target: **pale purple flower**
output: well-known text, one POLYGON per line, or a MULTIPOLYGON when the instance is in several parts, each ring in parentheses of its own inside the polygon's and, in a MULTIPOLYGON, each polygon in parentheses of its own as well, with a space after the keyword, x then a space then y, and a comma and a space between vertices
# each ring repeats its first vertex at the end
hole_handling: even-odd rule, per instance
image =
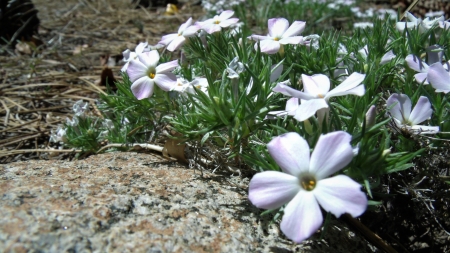
POLYGON ((428 80, 431 85, 436 91, 437 92, 441 92, 446 93, 450 92, 450 74, 444 67, 440 62, 438 62, 431 65, 428 70, 427 77, 428 80))
POLYGON ((239 74, 243 72, 245 69, 243 63, 239 62, 239 58, 237 55, 229 64, 226 70, 228 72, 228 76, 227 77, 231 79, 237 79, 239 78, 239 74))
POLYGON ((172 91, 176 91, 180 93, 186 93, 195 94, 195 88, 196 88, 201 91, 206 93, 207 92, 208 82, 206 78, 202 78, 196 77, 193 81, 189 82, 189 81, 183 78, 178 78, 177 81, 177 85, 172 88, 172 91))
POLYGON ((249 187, 249 199, 257 208, 270 209, 275 209, 287 204, 284 210, 284 215, 281 222, 281 230, 287 237, 295 242, 299 243, 308 238, 319 229, 323 221, 323 216, 319 205, 326 211, 338 217, 347 212, 354 217, 361 215, 367 208, 367 197, 361 190, 361 185, 345 175, 339 175, 327 178, 342 169, 350 163, 353 157, 353 150, 350 144, 352 136, 345 132, 339 131, 320 136, 314 151, 310 155, 310 148, 306 140, 296 133, 288 133, 274 138, 267 146, 270 154, 283 172, 275 171, 267 171, 257 174, 251 179, 249 187))
POLYGON ((382 56, 381 62, 380 60, 380 65, 382 65, 386 64, 396 57, 396 56, 393 51, 394 50, 391 50, 387 52, 382 56))
POLYGON ((192 18, 189 18, 186 22, 181 25, 178 30, 178 33, 170 34, 163 36, 159 44, 162 44, 167 46, 167 50, 172 51, 172 52, 178 49, 185 43, 186 39, 186 38, 196 36, 197 31, 201 28, 197 25, 192 25, 192 18))
POLYGON ((62 142, 66 142, 67 140, 66 130, 63 125, 58 125, 57 129, 56 131, 52 130, 51 129, 51 134, 49 140, 51 142, 57 143, 62 142))
POLYGON ((429 68, 428 64, 424 62, 418 57, 414 55, 410 54, 405 59, 406 62, 409 67, 420 73, 415 74, 414 76, 417 82, 420 83, 429 84, 428 80, 427 79, 427 73, 429 68))
MULTIPOLYGON (((269 33, 267 36, 257 35, 252 35, 248 37, 256 41, 260 41, 260 47, 262 52, 269 54, 274 54, 278 52, 283 45, 287 44, 291 44, 296 45, 302 43, 303 39, 303 36, 296 36, 302 33, 305 28, 306 22, 302 21, 294 21, 290 27, 289 22, 284 18, 273 18, 268 20, 268 27, 269 33)), ((257 45, 254 46, 257 48, 257 45)))
POLYGON ((436 24, 440 22, 444 21, 444 16, 438 17, 440 18, 431 19, 428 17, 423 20, 419 18, 413 17, 415 16, 408 12, 407 11, 406 16, 406 17, 409 22, 397 22, 396 27, 399 31, 403 32, 405 28, 408 29, 413 29, 417 27, 418 27, 420 32, 423 33, 430 29, 436 24))
POLYGON ((345 80, 341 84, 330 91, 330 81, 328 77, 322 74, 318 74, 311 76, 309 76, 302 74, 302 80, 304 88, 304 92, 296 90, 282 83, 277 84, 273 91, 282 93, 284 95, 296 97, 301 99, 301 103, 295 114, 294 118, 299 121, 303 121, 311 117, 319 110, 328 108, 328 100, 332 97, 347 95, 353 94, 351 95, 363 96, 365 92, 364 85, 360 85, 366 75, 354 72, 345 80))
POLYGON ((216 15, 215 17, 202 22, 197 22, 196 24, 200 26, 205 31, 210 34, 221 31, 223 29, 221 28, 226 28, 236 24, 240 20, 237 18, 230 18, 234 15, 234 11, 228 10, 222 12, 219 16, 216 15))
POLYGON ((177 60, 161 64, 158 65, 160 57, 158 51, 155 50, 143 53, 137 56, 139 60, 132 60, 127 70, 127 73, 132 83, 131 89, 135 97, 139 100, 150 97, 153 93, 154 89, 154 84, 158 85, 162 90, 167 91, 171 90, 176 84, 176 76, 170 72, 178 66, 177 60))
POLYGON ((135 49, 135 52, 132 52, 128 49, 124 51, 123 52, 123 60, 125 63, 121 70, 122 72, 126 72, 127 69, 131 60, 133 60, 137 59, 139 54, 143 53, 148 45, 148 43, 146 42, 142 42, 138 44, 135 49))
POLYGON ((432 114, 431 104, 427 97, 421 96, 413 110, 411 111, 412 104, 410 99, 407 95, 394 93, 388 98, 386 106, 395 123, 399 128, 403 128, 413 133, 422 134, 433 134, 439 132, 439 127, 431 126, 417 125, 430 118, 432 114))

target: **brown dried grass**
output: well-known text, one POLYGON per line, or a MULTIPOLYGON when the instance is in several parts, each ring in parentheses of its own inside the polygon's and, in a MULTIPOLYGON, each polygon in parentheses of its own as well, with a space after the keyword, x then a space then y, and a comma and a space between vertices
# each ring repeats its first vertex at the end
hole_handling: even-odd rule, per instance
POLYGON ((164 34, 177 31, 179 25, 191 17, 198 19, 203 13, 201 7, 184 4, 179 13, 171 16, 165 15, 165 7, 145 9, 135 7, 130 0, 63 0, 59 1, 33 0, 34 5, 39 12, 38 16, 41 22, 38 38, 44 43, 38 46, 33 42, 18 43, 15 49, 0 47, 0 78, 0 164, 25 159, 36 159, 61 158, 61 153, 74 152, 70 150, 59 150, 49 153, 55 148, 48 141, 52 129, 65 122, 66 117, 72 117, 72 107, 75 102, 81 99, 88 101, 94 109, 98 95, 107 89, 99 85, 102 71, 105 67, 110 68, 118 80, 122 64, 120 60, 122 51, 128 48, 133 49, 139 42, 146 41, 150 44, 156 44, 164 34))

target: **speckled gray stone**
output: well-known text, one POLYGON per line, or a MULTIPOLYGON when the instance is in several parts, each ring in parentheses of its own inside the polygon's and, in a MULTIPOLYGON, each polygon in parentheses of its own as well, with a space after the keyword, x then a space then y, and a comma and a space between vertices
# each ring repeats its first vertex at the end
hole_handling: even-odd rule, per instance
POLYGON ((2 165, 0 172, 0 209, 2 213, 0 220, 0 248, 7 252, 213 252, 372 252, 371 248, 364 240, 357 237, 341 224, 331 225, 323 240, 319 240, 317 235, 303 244, 296 245, 284 238, 277 223, 270 223, 270 216, 260 217, 261 210, 252 206, 247 197, 249 179, 215 174, 207 172, 201 177, 199 172, 152 154, 126 153, 108 153, 77 161, 27 161, 2 165))

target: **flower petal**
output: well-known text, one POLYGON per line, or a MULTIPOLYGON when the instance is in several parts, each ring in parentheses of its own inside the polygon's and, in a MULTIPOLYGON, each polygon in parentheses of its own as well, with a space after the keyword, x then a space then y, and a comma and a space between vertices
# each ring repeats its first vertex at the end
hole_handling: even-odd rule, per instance
POLYGON ((148 77, 144 76, 134 82, 133 83, 130 88, 135 97, 139 100, 150 97, 153 93, 154 87, 154 81, 148 77))
POLYGON ((296 111, 295 114, 294 118, 299 121, 304 121, 308 119, 312 116, 319 110, 324 108, 328 108, 328 106, 327 102, 323 99, 312 99, 310 100, 303 100, 296 111))
POLYGON ((230 26, 235 24, 240 20, 237 18, 231 18, 220 22, 219 26, 223 28, 229 27, 230 26))
MULTIPOLYGON (((260 41, 260 44, 261 52, 269 54, 274 54, 278 52, 280 48, 280 43, 277 41, 272 40, 274 39, 270 39, 268 40, 264 40, 260 41)), ((255 49, 257 49, 257 44, 255 44, 255 49)))
POLYGON ((274 82, 275 81, 280 77, 283 70, 283 64, 275 64, 277 65, 272 65, 271 69, 270 82, 274 82))
POLYGON ((138 54, 142 54, 140 53, 144 52, 145 47, 147 47, 148 43, 146 42, 142 42, 138 44, 135 49, 135 53, 138 54))
POLYGON ((226 10, 222 12, 219 16, 219 20, 223 21, 224 20, 228 19, 232 16, 234 15, 234 11, 230 10, 226 10))
POLYGON ((326 98, 328 99, 335 96, 340 96, 350 94, 360 95, 360 96, 364 94, 364 92, 363 88, 359 88, 357 89, 352 91, 352 89, 356 88, 357 86, 361 84, 365 77, 365 74, 361 74, 356 72, 354 72, 338 86, 326 94, 326 98))
POLYGON ((288 29, 284 32, 283 37, 284 38, 286 38, 296 36, 303 32, 305 28, 306 24, 306 22, 302 21, 294 21, 288 29))
POLYGON ((330 81, 328 77, 322 74, 318 74, 311 76, 309 76, 302 74, 302 80, 305 93, 315 97, 319 97, 321 98, 325 96, 328 92, 330 88, 330 81))
POLYGON ((428 99, 427 97, 421 96, 418 101, 411 113, 409 117, 409 119, 412 124, 413 125, 417 125, 422 122, 430 118, 432 114, 433 110, 431 108, 431 104, 428 99))
POLYGON ((299 106, 299 99, 294 97, 287 100, 286 104, 286 108, 285 109, 288 114, 289 115, 293 116, 298 108, 299 106))
POLYGON ((409 121, 411 110, 411 101, 409 97, 407 95, 394 93, 388 98, 387 103, 387 108, 392 108, 388 111, 392 116, 401 122, 409 121), (393 107, 391 106, 394 105, 393 107))
POLYGON ((279 92, 285 95, 290 96, 296 97, 302 99, 308 100, 310 99, 314 99, 315 97, 311 95, 294 89, 286 85, 285 83, 287 83, 285 80, 284 82, 278 83, 273 89, 274 92, 279 92))
POLYGON ((319 180, 325 178, 340 170, 346 166, 350 163, 353 157, 353 151, 352 147, 350 143, 352 136, 344 131, 337 131, 320 136, 315 148, 311 155, 310 168, 310 172, 315 174, 318 181, 319 180))
POLYGON ((266 171, 259 173, 255 174, 251 180, 249 186, 249 199, 255 207, 266 209, 273 209, 278 208, 292 200, 295 196, 300 190, 300 186, 298 182, 298 178, 294 176, 284 173, 277 171, 266 171))
POLYGON ((169 34, 162 37, 161 39, 162 40, 158 42, 158 44, 169 45, 172 41, 178 37, 178 34, 174 33, 173 34, 169 34))
POLYGON ((153 51, 143 53, 138 55, 139 61, 143 63, 147 68, 155 68, 157 65, 159 61, 160 57, 158 51, 154 50, 151 50, 153 51))
POLYGON ((418 72, 421 72, 426 73, 428 69, 428 65, 421 60, 420 58, 414 55, 410 54, 405 59, 406 62, 409 67, 414 70, 418 72))
POLYGON ((301 172, 305 172, 309 171, 309 163, 310 155, 309 146, 305 139, 302 138, 298 133, 291 132, 276 137, 270 141, 267 145, 268 151, 275 161, 280 167, 284 172, 294 176, 298 176, 301 172))
POLYGON ((128 67, 126 70, 131 82, 135 82, 138 79, 142 77, 147 76, 147 67, 141 62, 137 60, 131 60, 129 63, 128 67))
POLYGON ((393 53, 393 51, 391 50, 389 51, 383 55, 381 60, 380 65, 383 65, 389 62, 397 56, 393 53))
POLYGON ((283 18, 273 18, 268 20, 268 26, 269 34, 271 37, 280 39, 283 37, 282 36, 289 27, 289 23, 287 19, 283 18))
POLYGON ((289 44, 295 45, 299 44, 303 42, 303 36, 296 36, 292 37, 282 38, 283 39, 279 40, 279 43, 284 45, 289 44))
POLYGON ((280 226, 282 231, 288 238, 297 243, 299 243, 308 238, 316 232, 320 227, 322 225, 323 219, 322 213, 313 193, 311 192, 301 190, 289 203, 284 210, 284 215, 281 222, 280 226))
POLYGON ((318 181, 316 187, 312 192, 322 208, 327 211, 338 217, 345 213, 348 213, 354 217, 359 216, 364 213, 367 207, 367 198, 365 193, 361 191, 361 185, 345 175, 338 175, 333 177, 324 179, 318 181))
POLYGON ((166 91, 170 91, 173 87, 177 85, 177 80, 176 76, 172 73, 167 73, 163 74, 156 74, 154 80, 154 81, 162 90, 166 91))
POLYGON ((414 75, 415 78, 417 82, 421 84, 423 83, 425 85, 430 83, 427 81, 427 77, 428 73, 418 73, 414 75))
POLYGON ((168 50, 172 52, 176 50, 183 45, 185 41, 185 37, 183 36, 178 36, 167 46, 167 50, 168 50))
POLYGON ((427 78, 432 87, 445 93, 449 92, 450 90, 450 75, 444 68, 441 63, 434 63, 429 67, 427 78))
POLYGON ((175 61, 172 61, 164 63, 161 64, 156 67, 156 74, 172 72, 170 71, 174 70, 177 66, 178 68, 178 60, 173 60, 175 61))

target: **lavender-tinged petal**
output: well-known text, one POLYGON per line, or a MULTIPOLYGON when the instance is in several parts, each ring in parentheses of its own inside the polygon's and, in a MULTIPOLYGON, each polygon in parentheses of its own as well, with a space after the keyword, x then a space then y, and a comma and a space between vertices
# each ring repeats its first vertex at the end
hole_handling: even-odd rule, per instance
POLYGON ((294 89, 282 83, 278 83, 273 89, 274 92, 279 92, 285 95, 290 96, 291 96, 306 100, 314 99, 316 97, 311 95, 294 89))
MULTIPOLYGON (((260 41, 260 44, 261 52, 269 54, 274 54, 278 52, 280 48, 280 44, 278 41, 270 40, 262 40, 264 41, 260 41)), ((255 48, 257 48, 257 46, 255 43, 255 48)))
POLYGON ((225 10, 227 11, 223 11, 219 16, 219 19, 222 21, 228 19, 234 15, 234 11, 230 10, 225 10))
POLYGON ((295 37, 291 37, 281 38, 283 39, 279 40, 279 43, 284 45, 289 44, 295 45, 299 44, 303 42, 303 37, 301 36, 296 36, 295 37))
POLYGON ((161 40, 162 41, 157 42, 160 44, 167 45, 171 43, 172 41, 178 37, 178 34, 174 33, 173 34, 169 34, 162 37, 161 40))
POLYGON ((140 43, 136 46, 135 51, 136 54, 140 54, 144 52, 144 50, 148 45, 148 43, 146 42, 142 42, 140 43))
POLYGON ((433 112, 431 108, 431 104, 428 99, 427 97, 421 96, 418 101, 411 113, 409 119, 412 124, 412 125, 416 125, 430 118, 433 112))
POLYGON ((441 63, 443 59, 443 49, 441 46, 437 45, 432 45, 426 48, 427 54, 427 63, 430 64, 430 65, 438 62, 441 63))
POLYGON ((324 97, 328 92, 330 88, 330 82, 329 78, 325 75, 321 74, 317 74, 312 76, 309 76, 302 74, 302 80, 305 93, 309 94, 316 97, 324 97))
POLYGON ((322 213, 318 204, 312 192, 300 191, 294 198, 286 207, 284 210, 284 215, 281 222, 280 227, 282 231, 288 238, 297 243, 300 243, 315 233, 320 227, 323 221, 322 213))
POLYGON ((385 54, 383 56, 381 60, 380 64, 383 65, 389 62, 397 56, 393 53, 393 51, 391 50, 389 51, 385 54))
POLYGON ((286 110, 288 114, 288 115, 292 116, 295 115, 295 111, 298 109, 299 105, 299 99, 294 97, 287 100, 286 105, 285 111, 286 110))
POLYGON ((325 178, 342 169, 350 163, 353 157, 353 151, 352 147, 350 143, 352 136, 344 131, 337 131, 320 136, 315 148, 311 155, 310 168, 310 172, 315 174, 318 181, 325 178))
POLYGON ((289 27, 289 21, 284 18, 273 18, 268 20, 268 25, 269 35, 274 38, 276 37, 280 39, 284 33, 289 27))
POLYGON ((192 22, 192 17, 190 17, 187 21, 180 26, 178 30, 178 34, 180 34, 184 32, 187 27, 191 26, 193 21, 192 22))
POLYGON ((123 60, 125 61, 129 61, 130 59, 130 55, 131 51, 128 49, 126 49, 126 50, 122 52, 123 56, 123 60))
POLYGON ((350 93, 346 93, 350 90, 356 87, 361 84, 365 77, 365 74, 362 74, 355 72, 348 77, 339 85, 329 92, 326 96, 328 98, 335 96, 340 96, 348 94, 352 94, 350 93))
POLYGON ((174 60, 169 62, 163 63, 161 64, 156 67, 156 72, 157 74, 162 73, 169 73, 177 67, 178 67, 178 60, 174 60))
POLYGON ((270 82, 274 82, 275 81, 280 77, 283 70, 283 64, 275 64, 277 65, 273 65, 271 68, 270 82))
POLYGON ((367 198, 365 193, 361 191, 361 185, 345 175, 338 175, 336 176, 318 181, 316 187, 313 191, 315 197, 322 208, 327 211, 338 217, 345 213, 349 213, 351 216, 356 217, 364 213, 367 207, 367 198))
POLYGON ((139 100, 150 97, 153 93, 154 87, 154 81, 148 77, 144 76, 134 82, 130 88, 135 97, 139 100))
POLYGON ((129 63, 127 70, 127 73, 129 77, 131 82, 133 82, 140 78, 144 76, 147 76, 147 67, 141 62, 137 60, 131 60, 129 63))
POLYGON ((417 82, 422 84, 423 83, 425 85, 429 84, 428 79, 427 81, 427 77, 428 73, 418 73, 414 75, 415 78, 417 82))
POLYGON ((323 99, 312 99, 310 100, 303 100, 296 111, 295 114, 294 118, 299 121, 304 121, 308 119, 312 116, 319 110, 324 108, 328 108, 328 106, 327 102, 323 99))
POLYGON ((256 35, 252 35, 247 38, 250 39, 251 39, 255 41, 266 40, 273 40, 273 38, 268 36, 256 35))
POLYGON ((197 35, 198 30, 200 30, 200 26, 196 25, 192 25, 192 26, 187 27, 182 34, 185 37, 192 37, 196 35, 197 35))
POLYGON ((388 111, 392 116, 402 122, 408 121, 410 116, 411 110, 411 101, 409 97, 407 95, 394 93, 388 98, 387 103, 387 108, 392 108, 388 111), (394 105, 393 107, 391 106, 394 105))
POLYGON ((276 137, 270 141, 267 145, 268 151, 275 161, 280 167, 284 172, 294 176, 298 176, 302 172, 307 172, 309 169, 309 163, 310 155, 309 146, 305 139, 303 139, 298 133, 291 132, 276 137))
POLYGON ((296 36, 303 32, 305 28, 306 24, 306 22, 302 21, 294 21, 288 29, 284 32, 283 37, 284 38, 296 36))
POLYGON ((410 54, 405 59, 406 62, 409 67, 414 70, 418 72, 421 72, 426 73, 428 69, 428 65, 424 62, 418 57, 414 55, 410 54))
POLYGON ((334 97, 346 95, 352 95, 363 96, 365 93, 365 89, 364 85, 360 85, 352 89, 346 90, 340 92, 336 92, 333 90, 329 93, 327 94, 325 98, 328 99, 332 97, 334 97))
POLYGON ((177 85, 177 79, 175 75, 171 73, 167 73, 163 74, 159 74, 155 75, 154 81, 162 90, 166 91, 170 91, 173 87, 177 85))
POLYGON ((396 23, 396 27, 399 31, 403 32, 405 29, 406 26, 406 29, 411 29, 417 26, 417 23, 415 22, 398 22, 396 23))
POLYGON ((179 36, 173 40, 167 47, 167 51, 168 50, 172 52, 178 49, 183 45, 185 41, 185 37, 181 36, 179 36))
POLYGON ((278 208, 292 200, 295 196, 300 190, 297 177, 284 173, 277 171, 266 171, 264 172, 255 174, 251 180, 249 186, 249 199, 255 207, 266 209, 273 209, 278 208))
POLYGON ((139 61, 140 61, 148 68, 155 68, 157 65, 159 61, 160 57, 158 51, 154 50, 151 50, 153 51, 143 53, 138 55, 139 61))
POLYGON ((203 27, 203 28, 207 33, 212 34, 216 32, 220 32, 222 28, 220 27, 222 26, 213 23, 213 24, 208 25, 203 27))
POLYGON ((429 67, 427 78, 432 87, 438 90, 444 91, 446 93, 450 91, 450 75, 444 68, 441 63, 434 63, 429 67))
POLYGON ((122 72, 126 72, 130 62, 126 62, 122 68, 121 69, 122 72))
POLYGON ((237 18, 232 18, 230 19, 226 19, 228 20, 221 21, 219 25, 223 28, 225 28, 235 24, 238 23, 239 19, 237 18))

